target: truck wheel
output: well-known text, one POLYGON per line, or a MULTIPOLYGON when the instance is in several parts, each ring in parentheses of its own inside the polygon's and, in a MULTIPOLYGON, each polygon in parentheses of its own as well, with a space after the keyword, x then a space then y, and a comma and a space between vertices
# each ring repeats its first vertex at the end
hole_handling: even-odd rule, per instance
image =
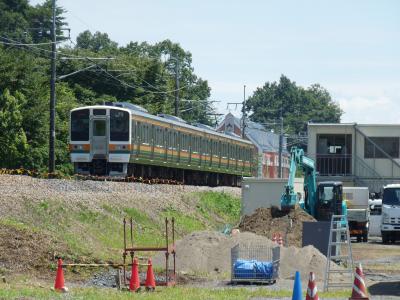
POLYGON ((382 235, 382 242, 383 244, 387 244, 389 241, 389 237, 387 233, 382 232, 381 237, 382 235))
POLYGON ((363 242, 366 243, 368 242, 368 233, 369 232, 363 234, 363 242))
POLYGON ((357 241, 359 244, 362 240, 362 239, 361 235, 358 235, 357 237, 357 241))

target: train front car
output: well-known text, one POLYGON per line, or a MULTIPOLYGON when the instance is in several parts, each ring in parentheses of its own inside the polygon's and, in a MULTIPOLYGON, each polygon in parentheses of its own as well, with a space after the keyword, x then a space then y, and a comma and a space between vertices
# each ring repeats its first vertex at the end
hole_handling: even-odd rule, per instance
POLYGON ((74 165, 75 173, 84 175, 107 176, 125 176, 127 172, 127 167, 129 162, 131 145, 130 111, 123 108, 107 106, 89 106, 87 107, 72 109, 70 117, 70 149, 71 161, 74 165))

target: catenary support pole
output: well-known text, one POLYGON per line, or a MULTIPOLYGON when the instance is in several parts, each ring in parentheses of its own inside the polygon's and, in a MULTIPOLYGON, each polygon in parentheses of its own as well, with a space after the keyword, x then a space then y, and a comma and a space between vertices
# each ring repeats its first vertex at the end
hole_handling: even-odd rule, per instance
POLYGON ((51 29, 52 41, 52 45, 51 68, 50 93, 50 123, 49 146, 49 156, 48 171, 51 175, 55 170, 55 116, 56 94, 55 86, 56 82, 56 0, 52 0, 52 25, 51 29))
POLYGON ((279 158, 278 173, 278 177, 281 178, 283 177, 282 170, 282 164, 283 140, 283 121, 282 108, 281 106, 280 113, 280 126, 279 143, 279 158))
POLYGON ((242 113, 242 137, 244 140, 245 136, 246 118, 246 107, 245 109, 246 103, 246 85, 244 85, 243 96, 242 113))
POLYGON ((175 116, 179 117, 179 61, 176 57, 175 62, 175 82, 176 86, 175 97, 175 116))

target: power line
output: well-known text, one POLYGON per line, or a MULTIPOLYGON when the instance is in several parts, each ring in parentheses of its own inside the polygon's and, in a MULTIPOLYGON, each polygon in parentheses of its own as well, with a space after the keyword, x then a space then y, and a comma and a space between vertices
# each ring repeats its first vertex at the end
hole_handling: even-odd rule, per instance
MULTIPOLYGON (((111 78, 112 78, 120 83, 125 86, 128 87, 135 89, 141 86, 134 86, 122 80, 108 72, 109 71, 99 66, 93 61, 92 62, 91 58, 86 57, 86 61, 87 60, 97 65, 98 69, 105 73, 106 74, 111 78)), ((189 86, 190 85, 185 85, 187 86, 179 87, 177 89, 166 91, 146 91, 147 94, 165 94, 176 93, 176 92, 185 88, 189 86)), ((72 44, 77 45, 72 39, 69 39, 72 44)), ((155 87, 153 85, 152 87, 157 89, 159 89, 155 87)), ((145 82, 143 79, 141 80, 145 82)))
MULTIPOLYGON (((37 43, 24 43, 8 42, 4 42, 0 41, 1 44, 7 45, 11 45, 26 46, 35 46, 46 45, 50 45, 54 43, 54 42, 37 43)), ((62 41, 58 41, 55 43, 62 43, 62 41)))

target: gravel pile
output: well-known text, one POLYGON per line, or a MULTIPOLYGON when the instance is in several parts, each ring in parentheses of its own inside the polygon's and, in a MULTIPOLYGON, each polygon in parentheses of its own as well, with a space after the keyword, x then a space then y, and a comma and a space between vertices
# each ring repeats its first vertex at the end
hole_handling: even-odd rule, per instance
POLYGON ((271 238, 274 233, 280 233, 284 240, 285 246, 292 246, 301 247, 302 243, 303 221, 316 221, 313 217, 306 213, 303 209, 296 207, 296 208, 286 212, 273 208, 259 208, 251 215, 242 217, 239 227, 241 231, 248 231, 271 238))
POLYGON ((133 206, 137 209, 147 213, 151 217, 157 218, 158 214, 163 211, 166 207, 173 207, 177 210, 189 214, 196 210, 195 198, 193 203, 186 197, 188 193, 206 191, 216 191, 230 193, 240 198, 240 189, 229 187, 216 187, 216 188, 192 186, 181 186, 161 184, 150 185, 136 182, 119 182, 80 180, 46 179, 33 178, 28 176, 12 175, 0 175, 0 218, 5 217, 16 216, 23 217, 26 209, 26 202, 37 204, 45 200, 61 200, 66 209, 75 209, 77 203, 81 204, 92 210, 101 209, 104 203, 117 206, 133 206), (185 201, 181 201, 185 197, 185 201))
MULTIPOLYGON (((277 245, 265 237, 248 232, 242 232, 232 236, 227 236, 219 232, 200 231, 188 235, 181 240, 176 242, 176 261, 177 271, 182 273, 215 274, 230 275, 231 269, 231 248, 239 243, 243 245, 264 245, 267 247, 273 247, 277 245)), ((281 247, 280 278, 287 279, 291 279, 294 275, 296 271, 301 271, 302 279, 307 280, 309 272, 314 272, 317 278, 323 278, 327 260, 325 256, 312 246, 301 248, 291 247, 281 247)), ((164 256, 159 254, 154 257, 153 264, 162 267, 164 262, 164 256)))

